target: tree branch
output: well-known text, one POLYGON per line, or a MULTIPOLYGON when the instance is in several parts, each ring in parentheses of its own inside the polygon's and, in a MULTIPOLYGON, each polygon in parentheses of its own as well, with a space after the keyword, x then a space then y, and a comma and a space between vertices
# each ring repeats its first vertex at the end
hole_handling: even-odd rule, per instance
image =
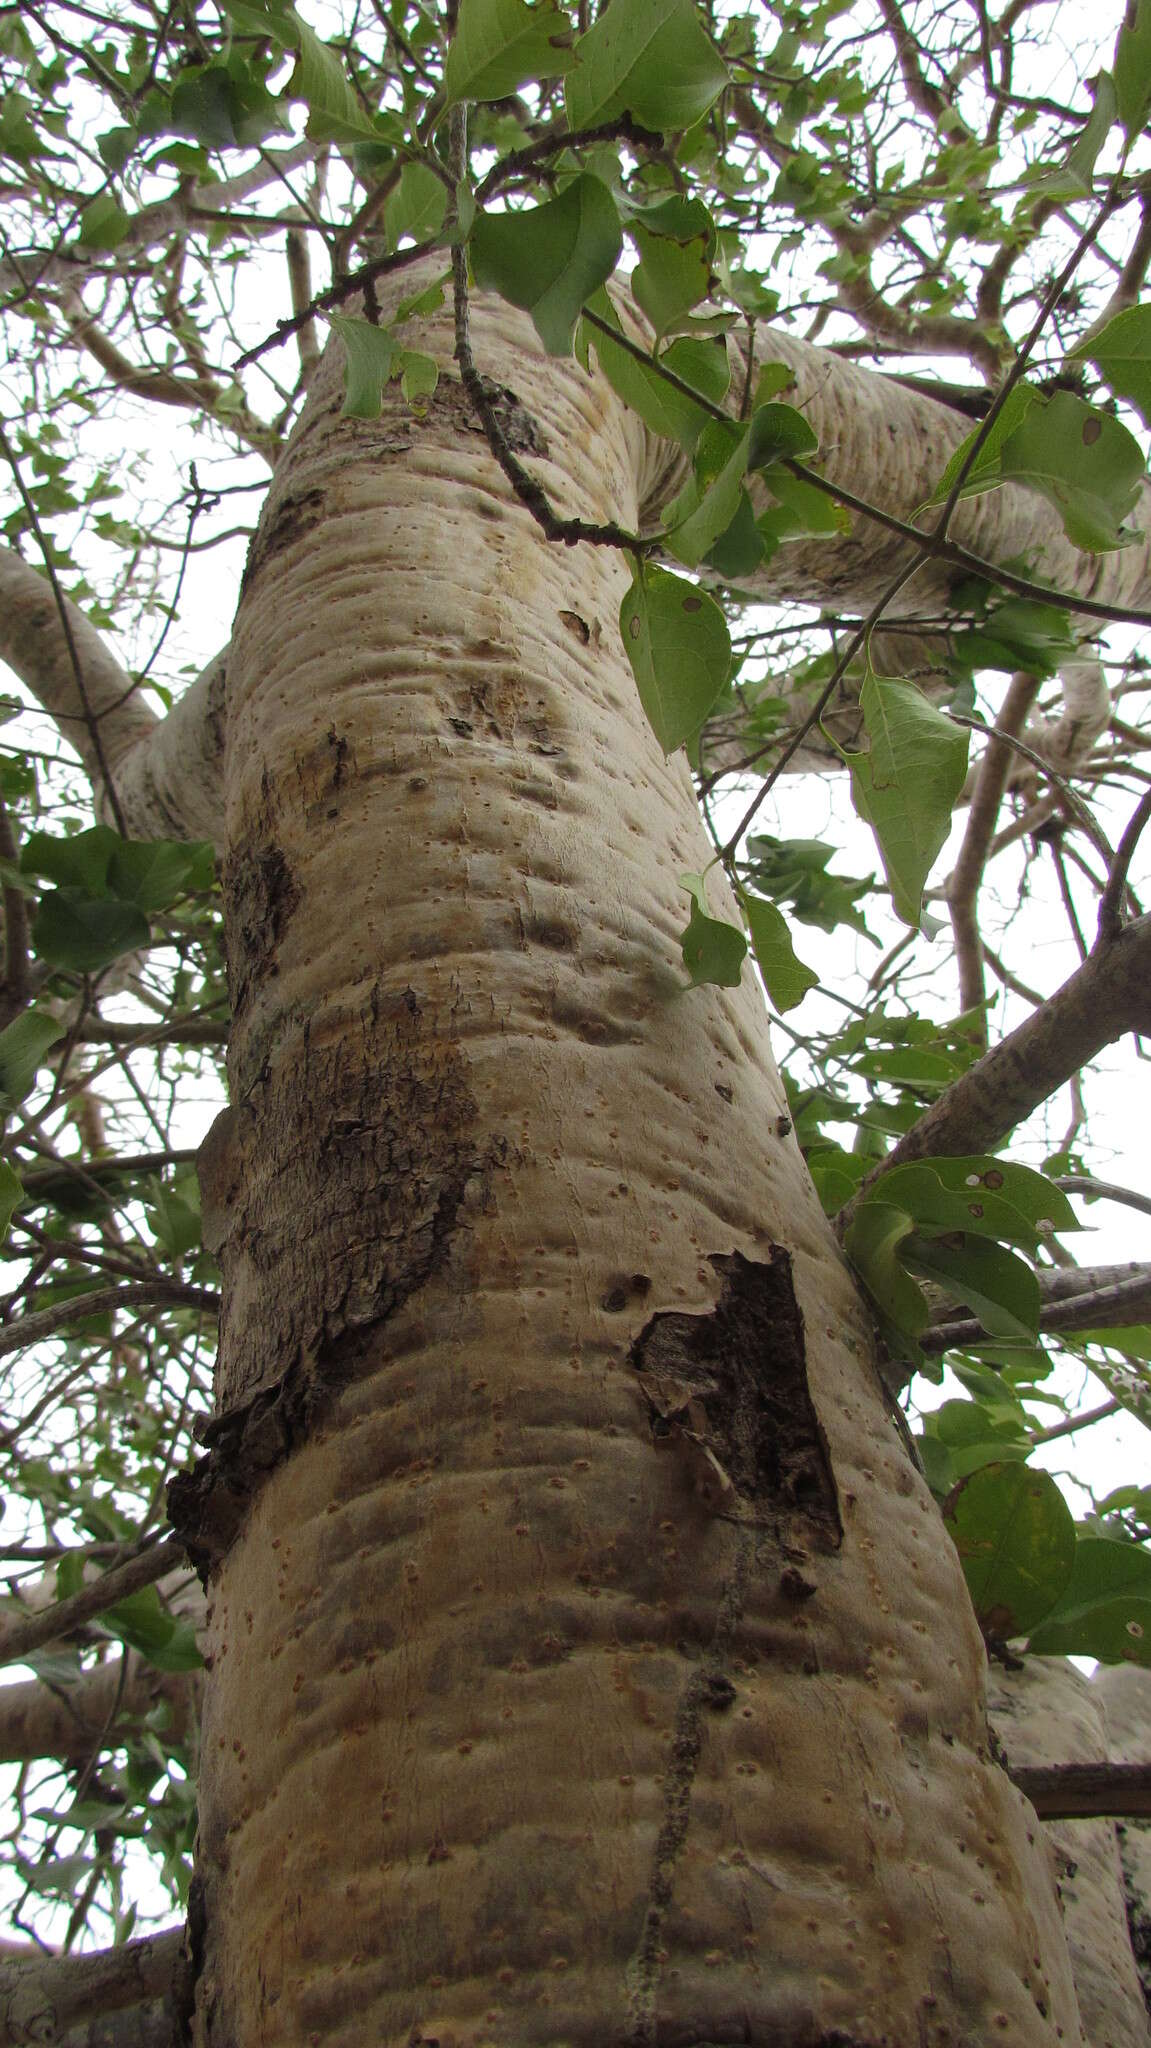
POLYGON ((84 1295, 72 1296, 47 1308, 24 1315, 14 1323, 0 1327, 0 1357, 19 1351, 54 1335, 71 1321, 92 1315, 162 1306, 189 1306, 215 1314, 219 1312, 220 1296, 212 1290, 178 1282, 158 1280, 119 1288, 98 1289, 84 1295))
POLYGON ((0 1665, 20 1662, 34 1651, 72 1632, 134 1593, 152 1585, 172 1571, 188 1564, 185 1545, 175 1537, 155 1542, 63 1600, 9 1622, 0 1629, 0 1665))
MULTIPOLYGON (((1039 1327, 1041 1332, 1078 1331, 1139 1325, 1151 1318, 1151 1270, 1144 1268, 1138 1277, 1063 1300, 1052 1300, 1040 1310, 1039 1327)), ((932 1325, 917 1339, 921 1350, 931 1355, 941 1355, 947 1351, 995 1341, 979 1318, 966 1318, 932 1325)))
POLYGON ((844 1227, 862 1194, 874 1188, 893 1168, 915 1159, 983 1153, 994 1149, 1020 1122, 1107 1046, 1130 1030, 1151 1030, 1151 914, 1129 923, 1103 947, 1098 947, 1051 999, 962 1075, 935 1102, 868 1177, 838 1220, 844 1227))
POLYGON ((60 2040, 78 2022, 161 1999, 177 2004, 181 1975, 186 1966, 186 1939, 183 1927, 165 1930, 112 1949, 86 1954, 23 1958, 0 1963, 0 2038, 12 2043, 60 2040))
POLYGON ((982 950, 977 913, 978 894, 1012 759, 1011 749, 1003 743, 1004 736, 1018 737, 1039 687, 1039 678, 1021 671, 1013 677, 980 763, 961 848, 948 884, 947 901, 955 940, 960 989, 960 1013, 976 1012, 981 1018, 980 1038, 986 1044, 985 991, 982 950))
POLYGON ((1151 1764, 1071 1763, 1051 1766, 1017 1766, 1008 1768, 1008 1775, 1031 1802, 1038 1816, 1045 1821, 1069 1818, 1151 1818, 1151 1764))

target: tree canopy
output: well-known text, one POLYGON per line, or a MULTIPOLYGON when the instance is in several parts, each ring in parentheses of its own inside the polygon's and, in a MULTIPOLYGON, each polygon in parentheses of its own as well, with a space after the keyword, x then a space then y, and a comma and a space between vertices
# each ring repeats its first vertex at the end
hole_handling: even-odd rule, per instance
POLYGON ((16 676, 0 753, 0 1077, 8 1128, 0 1196, 8 1237, 0 1350, 13 1360, 0 1445, 5 1652, 35 1679, 0 1696, 0 1755, 11 1763, 15 1804, 0 1849, 13 1928, 70 1946, 107 1942, 186 1893, 194 1819, 197 1590, 164 1536, 166 1492, 209 1409, 218 1275, 203 1236, 193 1154, 221 1098, 228 1006, 213 870, 220 829, 218 699, 245 540, 329 335, 345 351, 345 414, 372 419, 389 384, 419 413, 455 378, 513 493, 556 545, 619 548, 632 570, 618 625, 647 717, 666 754, 684 747, 743 923, 715 915, 707 873, 683 876, 684 1031, 704 990, 759 971, 777 1017, 795 1135, 879 1319, 895 1405, 954 1534, 989 1645, 1151 1663, 1151 1487, 1141 1484, 1136 1435, 1151 1422, 1151 1265, 1107 1254, 1107 1218, 1147 1214, 1149 1195, 1114 1185, 1092 1151, 1090 1062, 1151 1025, 1151 923, 1136 892, 1151 805, 1149 676, 1136 631, 1151 618, 1151 308, 1140 302, 1151 253, 1151 3, 1133 0, 1117 36, 1036 0, 824 1, 740 9, 685 0, 450 0, 442 13, 415 0, 25 0, 0 9, 0 176, 3 180, 0 654, 16 676), (468 324, 477 293, 527 311, 546 354, 595 364, 663 452, 636 532, 547 497, 532 426, 468 324), (1102 1497, 1077 1464, 1079 1433, 1121 1412, 1132 1419, 1130 1465, 1102 1497), (421 347, 421 316, 451 306, 455 365, 421 347), (1081 1481, 1070 1504, 1037 1457, 1056 1441, 1081 1481), (1069 1085, 1072 1111, 1053 1138, 1040 1112, 1069 1085), (1050 973, 1049 933, 1067 938, 1074 968, 1050 973))

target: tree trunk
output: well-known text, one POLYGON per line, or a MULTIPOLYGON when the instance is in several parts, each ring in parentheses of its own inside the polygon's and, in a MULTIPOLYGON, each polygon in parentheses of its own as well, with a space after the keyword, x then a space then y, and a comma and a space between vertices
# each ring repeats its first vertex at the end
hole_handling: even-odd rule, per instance
MULTIPOLYGON (((341 418, 341 364, 329 349, 254 540, 227 673, 226 910, 232 1003, 231 1104, 204 1148, 205 1216, 226 1277, 218 1397, 208 1457, 172 1505, 211 1579, 198 1897, 192 1917, 198 2048, 482 2048, 696 2048, 696 2044, 1051 2044, 1082 2039, 1052 1878, 1031 1811, 988 1752, 981 1643, 950 1542, 884 1406, 867 1313, 840 1259, 788 1127, 756 989, 684 991, 681 874, 709 856, 683 760, 664 762, 641 713, 616 626, 629 569, 614 552, 549 546, 508 492, 449 375, 422 421, 391 403, 378 423, 341 418)), ((543 358, 526 321, 477 308, 480 364, 500 377, 505 424, 563 512, 632 524, 647 486, 643 433, 600 382, 543 358)))

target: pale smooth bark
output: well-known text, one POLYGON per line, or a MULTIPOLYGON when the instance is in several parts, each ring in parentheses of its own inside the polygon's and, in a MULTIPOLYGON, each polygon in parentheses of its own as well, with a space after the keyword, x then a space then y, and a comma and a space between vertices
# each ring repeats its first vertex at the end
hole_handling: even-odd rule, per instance
MULTIPOLYGON (((1084 2030, 1092 2048, 1151 2048, 1151 2024, 1130 1941, 1116 1827, 1112 1820, 1050 1820, 1043 1828, 1053 1856, 1084 2030)), ((1011 1767, 1107 1761, 1109 1753, 1100 1692, 1063 1659, 1028 1657, 1019 1671, 994 1670, 989 1687, 992 1723, 1011 1767)))
MULTIPOLYGON (((1151 1672, 1128 1664, 1099 1670, 1094 1683, 1102 1702, 1110 1757, 1116 1762, 1151 1764, 1151 1672)), ((1129 1929, 1147 2006, 1151 2010, 1151 1822, 1127 1821, 1119 1830, 1119 1846, 1126 1890, 1129 1929)))
POLYGON ((119 1745, 125 1725, 137 1725, 163 1702, 169 1708, 169 1728, 181 1735, 196 1723, 201 1680, 198 1672, 162 1673, 132 1655, 126 1675, 120 1655, 67 1684, 56 1680, 50 1685, 37 1680, 0 1684, 0 1762, 22 1762, 49 1756, 71 1763, 86 1761, 94 1752, 119 1745))
MULTIPOLYGON (((93 729, 99 730, 127 828, 142 837, 182 836, 222 841, 221 751, 228 651, 222 649, 161 722, 142 705, 129 677, 75 607, 67 607, 76 646, 81 650, 83 688, 79 687, 53 596, 43 577, 18 556, 0 550, 0 651, 77 747, 98 786, 102 775, 93 729)), ((905 523, 926 504, 951 454, 970 429, 970 421, 912 388, 846 361, 779 329, 768 329, 756 342, 759 360, 785 362, 795 380, 783 397, 803 410, 820 439, 819 467, 827 478, 905 523)), ((1011 485, 959 506, 949 528, 953 539, 990 561, 1020 566, 1056 590, 1116 607, 1151 607, 1151 490, 1145 484, 1138 542, 1107 556, 1086 555, 1066 541, 1054 510, 1039 495, 1011 485)), ((741 586, 767 602, 798 601, 866 615, 914 553, 912 543, 861 512, 846 537, 788 543, 741 586)), ((876 659, 894 673, 912 673, 930 686, 940 643, 925 628, 944 612, 957 567, 931 559, 895 597, 886 616, 903 630, 876 637, 876 659)), ((1099 664, 1086 661, 1066 668, 1064 714, 1027 735, 1058 769, 1074 763, 1107 718, 1099 664)), ((651 523, 687 468, 684 455, 632 420, 627 423, 639 523, 651 523)), ((859 734, 858 680, 845 680, 823 723, 842 745, 855 744, 859 734)), ((442 266, 424 263, 391 284, 397 297, 442 266)), ((826 744, 815 735, 796 767, 827 758, 826 744)), ((707 755, 712 768, 741 750, 721 739, 707 755)), ((792 692, 796 720, 807 710, 810 692, 792 692)), ((643 338, 643 325, 621 296, 634 338, 643 338)), ((1078 618, 1085 638, 1098 630, 1098 620, 1078 618)), ((501 364, 480 362, 480 370, 502 378, 501 364)), ((572 514, 587 510, 573 498, 572 514)), ((533 469, 533 451, 520 450, 533 469)))
MULTIPOLYGON (((329 350, 260 522, 228 664, 226 909, 233 1000, 232 1103, 204 1148, 205 1219, 226 1278, 216 1422, 205 1467, 174 1490, 173 1512, 211 1577, 199 1860, 205 1937, 193 2029, 198 2048, 660 2044, 840 2041, 1074 2043, 1082 2039, 1054 1887, 1032 1814, 987 1747, 983 1652, 954 1550, 892 1424, 872 1358, 871 1325, 782 1121, 783 1099, 755 990, 684 992, 680 874, 708 857, 685 766, 660 758, 618 643, 617 613, 629 572, 613 552, 549 547, 507 490, 449 374, 423 421, 390 402, 380 422, 342 420, 340 361, 329 350)), ((518 401, 510 420, 561 512, 632 523, 649 448, 634 421, 574 365, 546 361, 526 320, 486 307, 475 316, 477 350, 518 401)))

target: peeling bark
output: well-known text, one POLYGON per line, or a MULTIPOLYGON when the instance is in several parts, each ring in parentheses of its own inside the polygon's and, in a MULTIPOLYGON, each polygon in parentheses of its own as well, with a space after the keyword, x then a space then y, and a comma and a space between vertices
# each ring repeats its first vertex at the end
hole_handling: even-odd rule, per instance
MULTIPOLYGON (((628 569, 605 550, 549 548, 508 492, 447 379, 421 421, 388 400, 381 422, 344 420, 337 353, 328 351, 271 492, 229 658, 226 755, 228 898, 238 1010, 230 1055, 233 1100, 204 1157, 205 1207, 227 1294, 207 1489, 237 1417, 272 1418, 259 1461, 241 1436, 240 1462, 254 1482, 211 1557, 194 2037, 198 2048, 446 2047, 701 2048, 704 2043, 1033 2044, 1081 2041, 1057 1902, 1028 1808, 989 1754, 982 1653, 954 1551, 891 1423, 873 1361, 870 1325, 788 1133, 759 998, 751 988, 684 992, 678 873, 707 859, 686 768, 663 760, 640 711, 615 626, 628 569), (685 1448, 662 1449, 651 1395, 685 1448), (292 506, 323 504, 305 533, 292 506)), ((476 343, 551 454, 534 459, 560 513, 632 523, 647 455, 640 428, 574 364, 545 360, 526 320, 488 307, 475 313, 476 343)))

